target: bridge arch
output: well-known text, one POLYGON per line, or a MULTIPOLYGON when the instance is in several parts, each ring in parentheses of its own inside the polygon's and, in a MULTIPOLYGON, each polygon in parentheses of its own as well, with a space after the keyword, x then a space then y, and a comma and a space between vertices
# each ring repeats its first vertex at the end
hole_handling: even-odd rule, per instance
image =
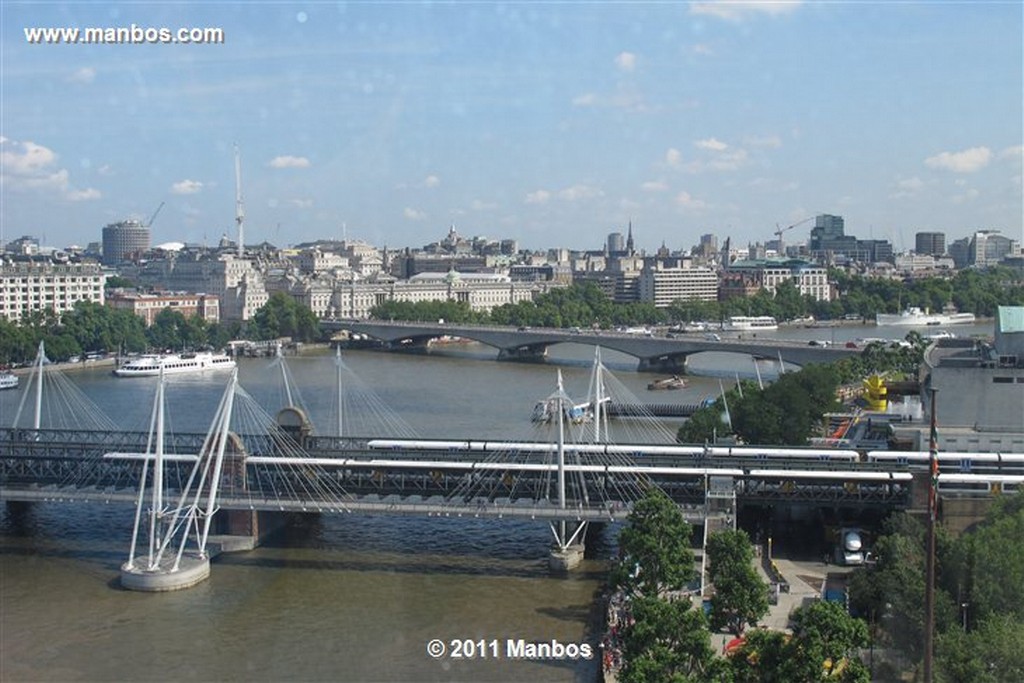
POLYGON ((531 362, 545 362, 548 347, 561 343, 574 343, 595 346, 617 351, 638 358, 638 371, 683 372, 687 357, 701 352, 713 351, 743 354, 758 359, 780 359, 790 366, 803 366, 812 362, 829 362, 860 353, 862 349, 810 346, 805 343, 765 339, 710 339, 697 335, 670 338, 604 331, 577 331, 542 328, 491 327, 437 323, 401 323, 376 321, 328 320, 320 323, 325 330, 349 330, 383 341, 391 348, 402 347, 402 340, 424 340, 449 335, 470 339, 498 349, 498 359, 531 362))

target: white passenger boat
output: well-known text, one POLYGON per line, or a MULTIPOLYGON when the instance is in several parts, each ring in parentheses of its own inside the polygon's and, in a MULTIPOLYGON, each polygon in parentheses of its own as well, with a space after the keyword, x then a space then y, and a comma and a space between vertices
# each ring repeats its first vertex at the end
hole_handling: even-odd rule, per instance
POLYGON ((19 381, 18 376, 12 373, 4 372, 0 374, 0 390, 17 388, 19 381))
POLYGON ((932 313, 917 307, 911 307, 897 314, 876 314, 876 325, 925 326, 935 325, 970 324, 975 323, 975 315, 971 313, 958 313, 954 312, 932 313))
POLYGON ((778 325, 777 320, 771 316, 732 316, 723 324, 723 330, 728 331, 763 331, 778 330, 778 325))
POLYGON ((144 355, 124 363, 114 371, 115 376, 124 377, 157 376, 162 372, 166 375, 190 373, 234 368, 237 364, 232 357, 221 353, 200 352, 196 353, 144 355))

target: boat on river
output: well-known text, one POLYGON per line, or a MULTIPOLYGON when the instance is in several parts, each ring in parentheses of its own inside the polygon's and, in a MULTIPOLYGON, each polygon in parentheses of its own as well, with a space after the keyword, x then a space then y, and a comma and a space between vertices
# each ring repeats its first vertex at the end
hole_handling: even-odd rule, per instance
POLYGON ((773 316, 732 316, 723 324, 723 330, 728 331, 769 331, 778 329, 778 322, 773 316))
POLYGON ((113 371, 117 377, 137 377, 165 375, 182 374, 235 368, 236 364, 234 358, 222 353, 198 352, 196 353, 145 355, 129 360, 113 371))
POLYGON ((685 388, 688 385, 686 379, 675 375, 671 377, 655 380, 647 384, 647 390, 676 390, 685 388))
POLYGON ((19 379, 17 375, 8 372, 0 373, 0 390, 17 388, 19 384, 19 379))
POLYGON ((976 319, 973 313, 944 312, 940 313, 930 313, 927 309, 923 310, 917 307, 911 307, 896 314, 884 314, 880 313, 876 315, 876 325, 905 326, 932 326, 960 324, 973 324, 976 319))

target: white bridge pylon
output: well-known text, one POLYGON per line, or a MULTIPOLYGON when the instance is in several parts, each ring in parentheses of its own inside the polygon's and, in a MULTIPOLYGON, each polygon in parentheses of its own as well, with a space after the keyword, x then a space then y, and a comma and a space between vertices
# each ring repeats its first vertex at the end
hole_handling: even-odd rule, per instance
POLYGON ((159 592, 183 589, 205 580, 210 573, 208 545, 211 522, 217 510, 217 499, 237 382, 237 369, 235 369, 222 397, 200 452, 194 459, 194 465, 176 501, 172 503, 165 488, 164 473, 165 462, 164 443, 164 392, 165 382, 162 372, 158 384, 151 420, 150 436, 145 454, 115 454, 122 459, 144 459, 136 508, 135 520, 128 560, 121 567, 122 586, 133 590, 159 592), (139 537, 144 534, 148 539, 147 552, 139 554, 139 537), (195 547, 188 547, 191 538, 195 547))

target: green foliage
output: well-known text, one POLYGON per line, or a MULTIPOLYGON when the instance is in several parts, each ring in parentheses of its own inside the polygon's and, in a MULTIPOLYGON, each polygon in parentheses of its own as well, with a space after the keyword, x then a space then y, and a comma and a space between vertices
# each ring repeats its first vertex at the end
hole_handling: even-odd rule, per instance
POLYGON ((709 578, 715 590, 711 600, 711 627, 717 630, 726 628, 736 636, 741 636, 747 625, 756 626, 758 620, 768 613, 768 587, 761 579, 753 565, 754 555, 748 534, 741 530, 726 530, 711 534, 708 540, 706 550, 709 566, 709 578))
POLYGON ((642 499, 636 502, 630 515, 628 524, 619 534, 620 561, 612 572, 612 584, 629 594, 655 597, 664 591, 682 589, 695 575, 693 553, 689 545, 691 529, 677 506, 660 489, 651 488, 642 499))
POLYGON ((867 683, 870 679, 869 671, 857 656, 857 651, 869 644, 867 625, 863 621, 852 617, 839 605, 825 601, 817 601, 792 613, 792 634, 755 630, 748 633, 743 644, 729 657, 736 683, 808 681, 820 680, 841 681, 845 683, 867 683))
POLYGON ((104 285, 105 289, 129 289, 135 287, 135 283, 128 279, 117 275, 112 275, 107 277, 104 285))
POLYGON ((660 683, 665 682, 692 683, 727 680, 725 663, 715 657, 703 612, 688 600, 667 601, 654 597, 639 597, 632 602, 633 624, 625 629, 623 644, 624 665, 618 677, 624 683, 660 683))
MULTIPOLYGON (((1024 497, 1015 494, 998 499, 981 525, 957 538, 950 538, 941 526, 937 529, 936 647, 939 681, 1023 681, 1024 651, 1024 497)), ((906 514, 898 514, 886 521, 885 534, 874 543, 877 565, 854 573, 850 582, 851 606, 878 624, 879 639, 917 662, 923 657, 925 570, 925 531, 922 523, 906 514)))
POLYGON ((468 302, 442 301, 402 302, 393 300, 384 302, 372 308, 370 312, 371 317, 382 320, 397 320, 427 322, 434 322, 441 320, 451 323, 478 323, 485 319, 487 315, 472 311, 468 302))
POLYGON ((981 622, 977 629, 969 631, 953 628, 938 637, 936 645, 936 679, 944 683, 1017 683, 1024 680, 1024 623, 1008 615, 995 615, 981 622))
POLYGON ((300 304, 283 292, 275 292, 264 305, 254 314, 249 327, 249 333, 254 339, 267 340, 288 337, 296 341, 308 342, 318 339, 321 335, 317 318, 309 308, 300 304))
POLYGON ((170 350, 189 350, 204 347, 208 342, 208 325, 205 320, 198 316, 185 317, 181 312, 170 308, 164 308, 154 319, 153 323, 146 331, 146 337, 151 348, 170 350))
POLYGON ((945 561, 949 568, 949 576, 945 582, 947 590, 951 593, 958 591, 962 601, 967 603, 972 619, 980 622, 994 615, 1006 615, 1024 623, 1024 497, 1017 495, 1001 499, 975 531, 958 539, 950 554, 955 556, 945 561))
MULTIPOLYGON (((828 365, 810 365, 800 371, 785 374, 762 390, 752 383, 744 383, 741 396, 736 388, 726 392, 733 432, 746 443, 805 445, 825 413, 838 407, 836 392, 839 382, 839 373, 828 365)), ((677 440, 684 443, 703 443, 712 441, 715 434, 727 433, 730 427, 722 422, 725 405, 721 398, 712 405, 699 409, 679 430, 677 440)))

